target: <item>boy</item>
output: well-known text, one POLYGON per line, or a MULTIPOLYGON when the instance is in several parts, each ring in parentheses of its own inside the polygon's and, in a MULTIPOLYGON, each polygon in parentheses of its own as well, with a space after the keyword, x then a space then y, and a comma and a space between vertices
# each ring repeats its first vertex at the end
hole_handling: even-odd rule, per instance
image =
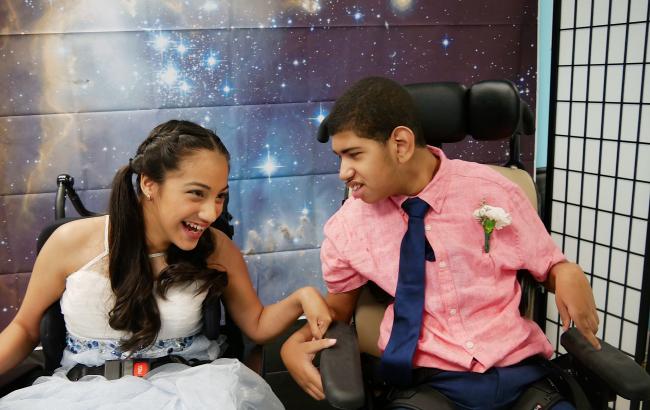
MULTIPOLYGON (((539 327, 520 315, 518 308, 521 291, 516 279, 517 269, 526 269, 556 295, 556 301, 565 329, 572 322, 597 349, 598 318, 591 289, 582 270, 575 264, 568 262, 547 233, 536 212, 516 185, 484 165, 445 158, 442 150, 426 145, 408 92, 392 80, 374 77, 359 81, 338 99, 326 122, 333 150, 340 159, 340 178, 345 181, 353 196, 327 221, 321 252, 323 276, 329 291, 327 300, 334 312, 334 319, 346 322, 350 320, 362 285, 371 280, 397 299, 386 310, 380 329, 379 346, 383 353, 382 366, 387 380, 397 385, 409 385, 412 368, 436 369, 426 382, 443 393, 461 409, 508 408, 528 386, 545 375, 542 365, 526 359, 539 355, 550 358, 552 347, 539 327), (418 232, 426 242, 417 258, 400 252, 402 241, 417 241, 411 232, 418 232), (413 293, 413 282, 404 272, 422 270, 420 290, 413 293), (416 327, 412 345, 400 338, 416 327), (411 214, 412 203, 421 207, 421 215, 411 214), (405 306, 417 299, 423 299, 415 309, 405 306), (412 264, 412 260, 419 258, 424 262, 412 264)), ((332 345, 332 340, 313 341, 307 328, 294 333, 283 346, 282 357, 288 369, 301 387, 316 399, 324 399, 320 376, 311 362, 315 353, 332 345)), ((566 401, 553 408, 572 408, 566 401)))

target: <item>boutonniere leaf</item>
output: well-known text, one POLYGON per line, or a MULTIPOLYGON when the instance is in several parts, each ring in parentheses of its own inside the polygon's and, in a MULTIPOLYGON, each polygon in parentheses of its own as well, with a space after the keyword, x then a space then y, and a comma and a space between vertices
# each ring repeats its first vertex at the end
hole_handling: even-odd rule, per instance
POLYGON ((473 214, 474 218, 482 225, 484 233, 484 251, 489 254, 490 246, 490 236, 495 229, 499 230, 511 224, 511 217, 503 208, 491 206, 483 203, 481 207, 475 210, 473 214))

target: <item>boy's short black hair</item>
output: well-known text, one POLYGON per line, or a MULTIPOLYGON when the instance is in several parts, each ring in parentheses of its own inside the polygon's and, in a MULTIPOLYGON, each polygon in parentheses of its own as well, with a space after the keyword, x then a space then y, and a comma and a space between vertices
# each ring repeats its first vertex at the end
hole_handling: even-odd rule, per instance
POLYGON ((353 131, 360 137, 371 139, 384 143, 389 139, 392 132, 397 126, 405 126, 411 129, 415 135, 415 142, 417 146, 425 146, 426 144, 412 98, 406 89, 397 83, 389 79, 381 77, 368 77, 359 81, 349 88, 336 102, 331 112, 320 127, 318 139, 321 142, 327 142, 329 137, 343 131, 353 131))

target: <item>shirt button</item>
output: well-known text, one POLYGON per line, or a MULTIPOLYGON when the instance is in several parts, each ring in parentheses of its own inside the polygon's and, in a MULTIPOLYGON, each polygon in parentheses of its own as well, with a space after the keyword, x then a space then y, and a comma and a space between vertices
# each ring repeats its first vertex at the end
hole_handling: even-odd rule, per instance
POLYGON ((431 226, 429 225, 425 225, 425 230, 427 231, 431 231, 431 226))
POLYGON ((451 309, 449 313, 450 313, 451 316, 455 316, 457 311, 455 310, 457 309, 451 309))
POLYGON ((446 268, 447 264, 443 261, 439 263, 439 267, 442 268, 446 268))
POLYGON ((471 341, 467 341, 465 344, 466 348, 468 349, 472 349, 474 347, 474 343, 471 341))

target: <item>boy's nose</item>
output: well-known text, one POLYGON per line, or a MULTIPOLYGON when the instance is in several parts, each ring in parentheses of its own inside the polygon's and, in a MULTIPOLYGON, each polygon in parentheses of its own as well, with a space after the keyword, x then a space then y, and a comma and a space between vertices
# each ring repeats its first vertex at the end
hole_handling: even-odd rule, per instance
POLYGON ((344 181, 351 179, 354 174, 354 173, 353 169, 345 164, 345 162, 341 162, 339 170, 339 178, 344 181))

